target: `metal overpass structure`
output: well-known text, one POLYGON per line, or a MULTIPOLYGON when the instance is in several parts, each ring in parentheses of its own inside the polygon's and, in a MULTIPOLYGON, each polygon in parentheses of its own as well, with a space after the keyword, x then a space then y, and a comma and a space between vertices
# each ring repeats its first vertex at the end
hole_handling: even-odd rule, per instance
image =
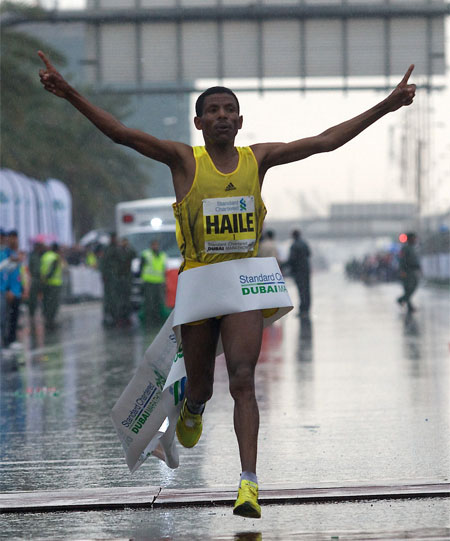
MULTIPOLYGON (((87 8, 80 10, 46 10, 37 8, 5 12, 0 15, 0 30, 16 29, 36 35, 64 53, 70 60, 65 72, 76 75, 77 83, 89 83, 100 93, 127 94, 132 102, 129 123, 164 139, 190 140, 190 94, 213 84, 226 84, 238 92, 294 91, 298 92, 372 90, 386 91, 395 85, 410 63, 415 63, 414 79, 418 87, 432 91, 443 89, 446 70, 445 45, 445 20, 450 14, 450 2, 443 0, 87 0, 87 8)), ((425 107, 420 120, 425 127, 415 138, 406 137, 402 148, 404 184, 414 184, 420 202, 429 160, 429 112, 424 99, 425 107)), ((165 166, 147 160, 144 166, 154 180, 149 195, 162 196, 171 193, 171 176, 165 166)), ((315 219, 313 224, 306 223, 318 236, 326 234, 327 224, 315 219)), ((368 224, 363 220, 354 235, 359 235, 368 224)), ((336 224, 328 232, 335 235, 341 225, 336 224)), ((409 129, 405 119, 405 132, 409 129)))
POLYGON ((444 19, 450 12, 450 4, 443 0, 256 0, 252 2, 244 0, 88 0, 87 9, 73 11, 37 10, 2 14, 1 27, 26 29, 27 26, 48 25, 48 42, 52 42, 52 28, 68 29, 71 25, 82 24, 85 32, 84 56, 81 61, 85 69, 85 79, 103 91, 143 94, 182 93, 196 91, 195 81, 202 79, 221 82, 225 79, 234 79, 233 88, 238 91, 299 90, 303 91, 336 90, 387 89, 414 61, 416 79, 420 76, 421 85, 430 89, 439 87, 439 76, 445 74, 444 19))

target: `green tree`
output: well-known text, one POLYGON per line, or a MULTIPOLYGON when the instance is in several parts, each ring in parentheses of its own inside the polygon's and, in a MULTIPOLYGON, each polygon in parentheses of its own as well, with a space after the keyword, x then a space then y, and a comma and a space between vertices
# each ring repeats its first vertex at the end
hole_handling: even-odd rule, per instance
MULTIPOLYGON (((46 51, 57 67, 65 66, 64 56, 39 40, 27 34, 3 28, 1 35, 1 144, 0 165, 4 168, 9 168, 39 180, 57 177, 67 185, 72 194, 74 225, 77 236, 97 227, 111 227, 114 222, 114 206, 118 201, 142 198, 151 179, 140 169, 139 158, 126 149, 118 147, 102 134, 68 103, 44 91, 39 81, 38 70, 43 66, 36 53, 39 49, 46 51)), ((102 96, 83 88, 83 93, 90 99, 120 119, 124 119, 129 112, 128 105, 122 96, 102 96)))

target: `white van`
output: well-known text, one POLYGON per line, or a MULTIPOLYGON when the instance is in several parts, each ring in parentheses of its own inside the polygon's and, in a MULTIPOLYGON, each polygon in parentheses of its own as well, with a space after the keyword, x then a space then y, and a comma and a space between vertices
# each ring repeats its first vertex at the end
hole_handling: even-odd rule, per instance
MULTIPOLYGON (((172 197, 160 197, 117 203, 116 208, 116 232, 118 238, 127 238, 139 257, 143 250, 149 248, 151 242, 155 239, 159 241, 160 249, 167 254, 166 283, 166 303, 168 307, 173 307, 175 303, 176 286, 178 273, 182 260, 176 240, 176 231, 172 205, 176 201, 172 197)), ((135 305, 139 304, 139 287, 133 287, 132 300, 135 305)), ((139 258, 133 262, 133 273, 136 274, 139 266, 139 258)), ((139 286, 138 279, 133 286, 139 286)))

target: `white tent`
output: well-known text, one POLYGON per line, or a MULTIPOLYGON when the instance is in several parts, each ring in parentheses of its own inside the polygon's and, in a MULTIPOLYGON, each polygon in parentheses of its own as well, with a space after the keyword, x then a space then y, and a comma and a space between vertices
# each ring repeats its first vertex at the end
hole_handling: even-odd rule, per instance
POLYGON ((49 179, 46 183, 46 188, 51 200, 52 214, 54 218, 54 222, 55 230, 58 235, 58 239, 61 244, 68 245, 73 245, 72 214, 72 200, 70 192, 65 184, 56 179, 49 179))
POLYGON ((29 251, 33 239, 39 235, 43 235, 65 245, 71 245, 73 241, 72 220, 72 199, 69 190, 60 180, 50 179, 45 183, 29 178, 22 174, 8 169, 0 169, 0 227, 6 231, 14 229, 18 231, 20 249, 29 251))
POLYGON ((13 188, 7 176, 6 170, 0 170, 0 227, 5 230, 9 230, 13 229, 15 225, 14 206, 14 193, 13 188))

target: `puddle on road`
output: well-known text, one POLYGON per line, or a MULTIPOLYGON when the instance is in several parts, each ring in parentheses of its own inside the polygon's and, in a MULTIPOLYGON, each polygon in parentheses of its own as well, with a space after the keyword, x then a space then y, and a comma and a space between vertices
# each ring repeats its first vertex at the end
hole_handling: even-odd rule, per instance
POLYGON ((67 512, 35 514, 6 515, 2 532, 6 539, 63 539, 67 540, 92 539, 124 539, 160 541, 216 541, 325 540, 344 539, 348 541, 373 538, 389 541, 397 539, 450 539, 449 517, 449 499, 439 499, 421 500, 372 501, 292 505, 266 505, 262 507, 262 516, 261 520, 247 519, 233 516, 231 507, 218 506, 213 508, 195 507, 172 509, 154 509, 99 512, 67 512))

